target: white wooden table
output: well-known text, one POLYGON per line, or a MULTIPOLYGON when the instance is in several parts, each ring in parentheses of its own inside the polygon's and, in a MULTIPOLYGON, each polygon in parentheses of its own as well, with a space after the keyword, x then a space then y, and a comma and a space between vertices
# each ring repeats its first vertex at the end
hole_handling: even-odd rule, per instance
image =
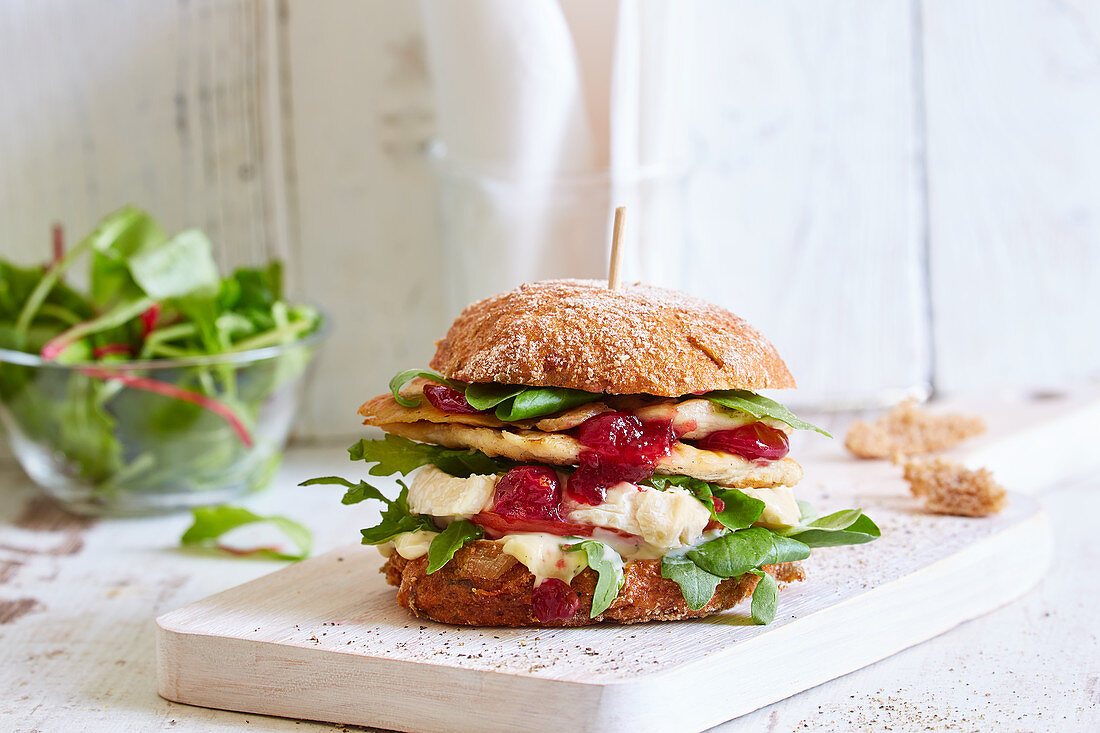
MULTIPOLYGON (((196 708, 164 701, 155 692, 153 620, 154 616, 276 569, 277 562, 214 557, 177 550, 178 538, 189 522, 189 516, 89 522, 68 517, 41 500, 16 465, 0 463, 0 730, 27 731, 107 730, 289 730, 332 729, 329 725, 196 708)), ((888 659, 721 726, 721 731, 850 730, 1094 730, 1100 728, 1100 620, 1100 548, 1093 537, 1100 510, 1100 477, 1091 475, 1041 493, 1055 533, 1055 558, 1049 576, 1025 598, 888 659)), ((305 522, 315 531, 317 553, 347 543, 364 524, 362 507, 340 507, 336 487, 295 488, 297 481, 313 475, 342 473, 350 478, 363 470, 348 463, 342 446, 292 450, 271 490, 243 502, 260 513, 283 513, 305 522)), ((839 440, 826 450, 842 451, 839 440)))

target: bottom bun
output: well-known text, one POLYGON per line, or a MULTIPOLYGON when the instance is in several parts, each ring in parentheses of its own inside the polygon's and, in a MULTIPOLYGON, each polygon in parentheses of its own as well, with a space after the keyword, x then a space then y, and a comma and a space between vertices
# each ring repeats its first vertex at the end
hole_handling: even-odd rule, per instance
MULTIPOLYGON (((758 581, 756 575, 748 574, 724 580, 719 584, 711 601, 701 609, 693 610, 684 602, 680 587, 673 581, 660 577, 660 560, 639 560, 626 563, 624 584, 618 596, 607 610, 594 618, 589 615, 598 575, 588 567, 573 579, 571 586, 581 599, 579 608, 572 618, 544 623, 535 618, 532 611, 532 591, 536 577, 514 558, 501 552, 500 544, 479 540, 459 550, 452 561, 431 575, 426 574, 427 557, 407 560, 394 552, 382 568, 389 583, 398 587, 397 602, 416 616, 455 625, 524 627, 529 626, 568 627, 589 625, 605 621, 631 623, 704 617, 733 607, 751 595, 758 581)), ((765 571, 782 583, 801 581, 805 576, 799 562, 765 566, 765 571)))

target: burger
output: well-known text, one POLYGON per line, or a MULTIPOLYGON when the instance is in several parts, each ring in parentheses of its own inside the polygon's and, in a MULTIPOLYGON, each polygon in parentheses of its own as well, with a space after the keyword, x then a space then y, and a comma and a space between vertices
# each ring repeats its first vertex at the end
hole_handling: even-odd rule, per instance
POLYGON ((349 449, 351 460, 370 462, 370 476, 402 475, 393 499, 368 482, 328 476, 303 482, 346 486, 343 503, 382 502, 381 522, 362 531, 362 542, 380 548, 386 580, 397 588, 397 602, 416 616, 450 624, 496 626, 581 626, 605 621, 628 623, 701 617, 732 608, 751 598, 749 613, 756 623, 768 623, 775 615, 779 588, 805 577, 800 563, 816 547, 867 542, 879 536, 878 526, 858 509, 818 517, 792 493, 803 471, 787 454, 793 430, 819 430, 757 390, 795 387, 794 380, 773 346, 746 321, 719 307, 675 291, 637 284, 611 290, 603 281, 555 280, 527 284, 467 306, 438 345, 430 370, 403 371, 392 379, 389 392, 369 400, 358 409, 364 423, 387 433, 382 439, 361 439, 349 449))

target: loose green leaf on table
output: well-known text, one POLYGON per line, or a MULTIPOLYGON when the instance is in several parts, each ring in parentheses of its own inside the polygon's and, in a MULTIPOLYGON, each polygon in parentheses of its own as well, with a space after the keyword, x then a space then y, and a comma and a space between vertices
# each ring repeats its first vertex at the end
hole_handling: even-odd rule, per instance
POLYGON ((204 547, 216 549, 235 555, 249 555, 274 559, 296 561, 307 557, 312 547, 312 535, 305 526, 284 516, 264 516, 258 515, 243 507, 228 505, 197 507, 192 510, 193 522, 180 539, 184 547, 204 547), (226 533, 243 526, 257 523, 268 523, 280 530, 297 548, 297 553, 282 552, 269 547, 261 547, 241 550, 224 545, 218 542, 226 533))

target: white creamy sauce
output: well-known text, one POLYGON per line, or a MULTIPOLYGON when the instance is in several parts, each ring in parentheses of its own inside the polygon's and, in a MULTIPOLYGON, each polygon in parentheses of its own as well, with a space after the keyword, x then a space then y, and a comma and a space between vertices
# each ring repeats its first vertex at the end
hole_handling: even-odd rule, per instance
POLYGON ((395 536, 392 542, 395 551, 402 557, 408 560, 415 559, 426 555, 432 541, 439 533, 426 530, 420 530, 395 536))
POLYGON ((502 552, 513 557, 527 568, 536 577, 536 585, 548 578, 558 578, 568 583, 587 566, 585 552, 565 552, 561 546, 578 542, 576 538, 566 538, 546 533, 518 533, 509 535, 498 541, 502 546, 502 552))

